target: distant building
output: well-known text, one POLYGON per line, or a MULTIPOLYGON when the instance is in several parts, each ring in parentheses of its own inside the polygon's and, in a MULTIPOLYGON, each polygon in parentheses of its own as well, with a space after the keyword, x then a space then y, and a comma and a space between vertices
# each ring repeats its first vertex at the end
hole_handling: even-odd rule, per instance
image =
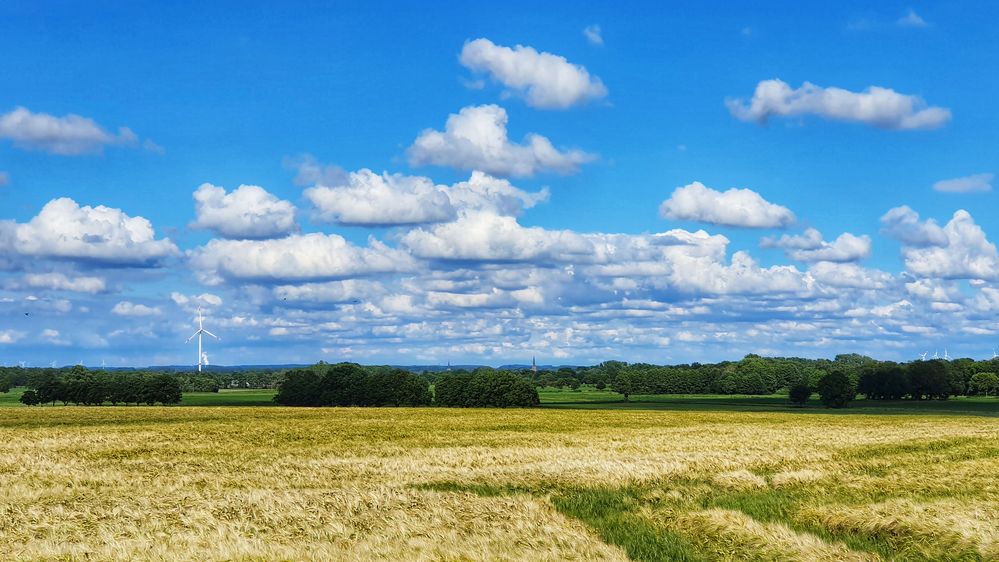
POLYGON ((532 356, 532 362, 531 371, 536 374, 538 372, 538 368, 536 362, 536 357, 532 356))

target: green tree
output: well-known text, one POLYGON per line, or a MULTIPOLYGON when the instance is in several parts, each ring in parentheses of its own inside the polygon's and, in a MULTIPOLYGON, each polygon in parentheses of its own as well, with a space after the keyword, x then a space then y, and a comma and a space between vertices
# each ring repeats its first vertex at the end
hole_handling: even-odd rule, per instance
POLYGON ((287 372, 283 381, 279 384, 278 391, 273 400, 279 404, 293 406, 313 406, 319 404, 319 391, 320 375, 310 369, 295 369, 287 372))
POLYGON ((634 392, 635 382, 633 375, 627 370, 621 370, 612 380, 612 390, 623 395, 624 401, 628 402, 632 393, 634 392))
POLYGON ((789 398, 792 403, 801 407, 805 405, 812 394, 812 390, 806 383, 798 383, 791 386, 789 392, 789 398))
POLYGON ((446 374, 437 380, 434 387, 434 401, 437 405, 449 407, 467 407, 471 406, 468 391, 472 376, 470 373, 461 373, 456 372, 446 374))
POLYGON ((835 369, 822 378, 819 382, 817 389, 822 403, 828 407, 833 408, 842 408, 847 406, 850 402, 856 398, 857 391, 856 386, 847 373, 841 369, 835 369))
POLYGON ((30 406, 36 405, 40 403, 39 397, 35 390, 31 390, 29 389, 22 394, 19 401, 23 404, 30 406))
POLYGON ((916 399, 947 399, 951 392, 951 381, 948 364, 942 360, 933 360, 929 361, 917 361, 909 364, 910 394, 916 399))
POLYGON ((975 393, 987 396, 992 395, 999 395, 999 375, 991 372, 981 372, 973 375, 970 382, 970 390, 975 393))

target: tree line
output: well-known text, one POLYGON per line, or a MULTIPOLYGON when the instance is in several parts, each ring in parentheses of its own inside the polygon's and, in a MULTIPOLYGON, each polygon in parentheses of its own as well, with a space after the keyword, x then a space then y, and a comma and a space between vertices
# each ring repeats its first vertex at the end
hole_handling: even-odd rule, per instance
POLYGON ((352 363, 327 364, 321 363, 313 367, 288 371, 278 386, 278 391, 274 399, 279 404, 293 406, 428 406, 432 405, 456 407, 527 407, 539 405, 538 391, 528 379, 511 372, 485 370, 469 373, 465 372, 424 375, 393 367, 363 366, 352 363))
MULTIPOLYGON (((91 372, 105 372, 110 374, 125 372, 131 373, 166 374, 177 377, 181 383, 183 392, 215 392, 223 388, 251 388, 256 389, 275 388, 287 369, 283 368, 265 369, 256 368, 247 370, 229 371, 184 371, 145 369, 95 369, 91 372)), ((34 367, 0 366, 0 392, 5 388, 29 386, 29 381, 32 377, 45 376, 66 376, 81 365, 69 367, 34 367)))
POLYGON ((999 359, 977 361, 970 359, 913 361, 906 363, 880 361, 857 354, 837 355, 834 359, 766 358, 750 354, 741 360, 707 364, 656 365, 641 363, 630 364, 618 361, 608 361, 594 366, 575 369, 559 369, 556 373, 534 374, 533 378, 540 384, 569 387, 580 384, 603 384, 624 395, 639 394, 740 394, 759 395, 786 392, 793 386, 803 384, 815 391, 824 377, 833 371, 841 371, 861 393, 871 399, 944 399, 950 396, 971 395, 995 395, 999 390, 994 381, 999 370, 999 359), (569 376, 575 379, 571 384, 567 382, 569 376))
POLYGON ((28 378, 25 385, 29 388, 21 395, 20 400, 24 405, 54 404, 97 405, 109 404, 113 405, 144 404, 178 404, 182 397, 181 385, 177 377, 164 373, 89 371, 80 365, 65 372, 41 371, 28 378))

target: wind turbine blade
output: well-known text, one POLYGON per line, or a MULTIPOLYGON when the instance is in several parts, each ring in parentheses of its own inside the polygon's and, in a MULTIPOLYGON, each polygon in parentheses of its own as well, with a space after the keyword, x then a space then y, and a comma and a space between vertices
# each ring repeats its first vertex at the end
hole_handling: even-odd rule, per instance
POLYGON ((201 331, 199 330, 193 334, 187 339, 185 343, 189 343, 192 339, 199 335, 199 334, 201 331))
POLYGON ((206 330, 200 330, 204 333, 216 339, 220 339, 219 337, 206 330))

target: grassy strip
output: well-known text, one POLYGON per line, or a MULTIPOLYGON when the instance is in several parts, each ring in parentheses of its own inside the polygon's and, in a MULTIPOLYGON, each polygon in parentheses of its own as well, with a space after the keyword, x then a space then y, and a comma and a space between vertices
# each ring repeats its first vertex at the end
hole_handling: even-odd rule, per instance
POLYGON ((709 559, 697 552, 691 543, 682 535, 666 531, 653 525, 636 511, 641 505, 636 494, 639 490, 617 489, 554 490, 545 486, 526 488, 480 484, 465 484, 454 482, 436 482, 416 487, 421 489, 445 492, 466 492, 488 497, 520 493, 537 495, 551 492, 551 501, 556 510, 565 515, 583 522, 595 530, 606 543, 622 547, 632 560, 653 562, 662 561, 695 562, 709 559))
POLYGON ((772 490, 764 492, 755 492, 731 493, 704 499, 703 508, 715 507, 739 511, 760 522, 773 523, 783 523, 795 531, 809 533, 830 542, 841 541, 853 550, 875 553, 887 559, 893 559, 896 550, 891 543, 883 538, 842 531, 833 531, 817 525, 804 524, 795 518, 798 507, 807 496, 797 491, 772 490))
POLYGON ((697 561, 710 559, 701 554, 688 539, 682 535, 656 526, 636 511, 639 506, 633 493, 620 490, 595 489, 561 493, 552 497, 552 503, 559 512, 584 522, 596 530, 604 541, 622 547, 633 561, 697 561))

